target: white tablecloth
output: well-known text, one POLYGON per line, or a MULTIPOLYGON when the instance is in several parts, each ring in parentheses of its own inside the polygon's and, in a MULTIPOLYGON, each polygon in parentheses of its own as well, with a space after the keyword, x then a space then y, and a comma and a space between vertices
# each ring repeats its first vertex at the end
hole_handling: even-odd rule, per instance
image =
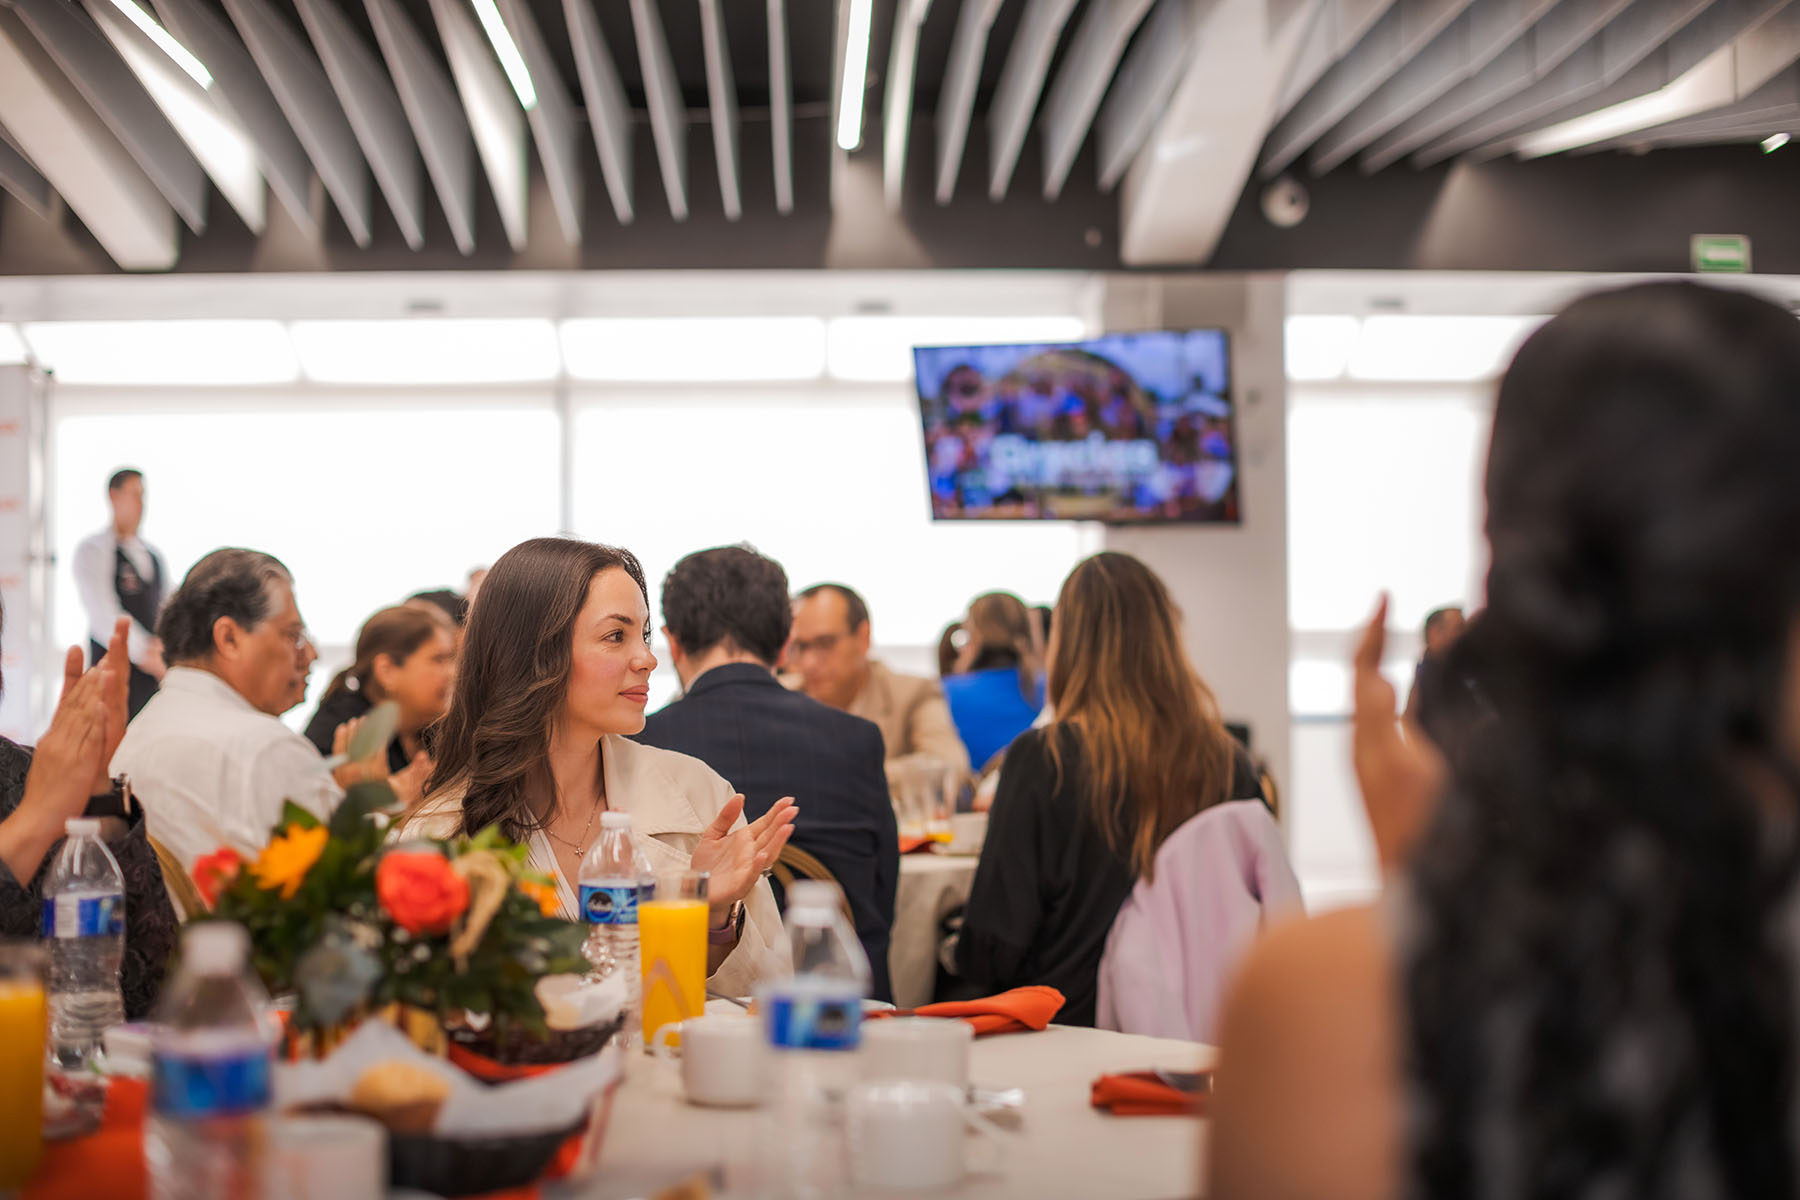
POLYGON ((895 1005, 910 1009, 931 1002, 936 972, 937 929, 943 916, 967 901, 978 859, 974 857, 916 853, 902 856, 888 959, 895 1005))
MULTIPOLYGON (((1199 1194, 1202 1123, 1187 1117, 1113 1117, 1089 1107, 1089 1085, 1099 1074, 1157 1067, 1186 1070, 1211 1066, 1213 1050, 1199 1045, 1086 1029, 1054 1027, 1041 1033, 1002 1035, 974 1043, 970 1075, 979 1087, 1023 1087, 1027 1099, 1017 1130, 1002 1154, 999 1171, 969 1176, 960 1187, 938 1195, 980 1200, 1172 1200, 1199 1194)), ((705 1109, 684 1103, 677 1065, 635 1054, 611 1114, 597 1174, 585 1183, 546 1188, 549 1200, 615 1200, 644 1195, 697 1174, 709 1172, 747 1150, 757 1131, 758 1112, 705 1109)), ((971 1165, 987 1158, 971 1144, 971 1165)))

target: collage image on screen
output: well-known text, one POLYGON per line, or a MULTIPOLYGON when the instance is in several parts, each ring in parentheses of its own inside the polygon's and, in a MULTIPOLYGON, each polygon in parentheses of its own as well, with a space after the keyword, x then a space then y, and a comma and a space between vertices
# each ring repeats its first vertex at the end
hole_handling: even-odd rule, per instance
POLYGON ((1135 523, 1173 521, 1234 523, 1240 520, 1237 460, 1226 334, 1219 330, 1114 335, 1067 344, 916 348, 914 354, 933 516, 939 519, 1045 519, 1135 523))

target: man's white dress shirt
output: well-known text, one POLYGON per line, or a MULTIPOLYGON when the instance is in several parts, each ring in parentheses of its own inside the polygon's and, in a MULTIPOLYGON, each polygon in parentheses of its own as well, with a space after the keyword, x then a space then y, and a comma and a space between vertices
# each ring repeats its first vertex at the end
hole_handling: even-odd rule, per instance
POLYGON ((130 724, 110 766, 113 773, 129 775, 132 790, 145 810, 149 834, 190 869, 197 858, 227 845, 252 858, 266 843, 287 799, 324 818, 344 798, 316 747, 275 718, 255 708, 218 675, 191 667, 170 667, 160 689, 130 724))
MULTIPOLYGON (((88 619, 90 639, 102 646, 109 644, 117 618, 124 614, 115 585, 117 565, 115 551, 122 551, 143 579, 158 575, 150 547, 134 534, 120 539, 111 525, 78 543, 73 560, 73 572, 78 594, 88 619)), ((131 662, 143 668, 154 632, 133 618, 129 631, 128 651, 131 662)), ((176 581, 159 579, 162 594, 166 597, 175 590, 176 581)))

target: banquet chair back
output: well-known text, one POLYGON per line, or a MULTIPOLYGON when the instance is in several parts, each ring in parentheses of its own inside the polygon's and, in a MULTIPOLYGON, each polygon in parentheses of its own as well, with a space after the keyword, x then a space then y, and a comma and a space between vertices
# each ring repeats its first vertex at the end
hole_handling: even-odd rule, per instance
POLYGON ((783 846, 770 872, 784 891, 797 878, 827 883, 832 886, 837 896, 838 906, 846 920, 854 924, 854 917, 842 888, 832 872, 818 858, 807 851, 790 843, 783 846))
POLYGON ((1280 832, 1262 799, 1218 803, 1179 826, 1156 852, 1154 882, 1139 881, 1115 919, 1100 966, 1097 1026, 1127 1033, 1202 1042, 1212 1041, 1229 974, 1260 932, 1273 918, 1304 911, 1298 882, 1287 857, 1280 832))
POLYGON ((184 922, 207 912, 208 908, 201 896, 195 883, 178 858, 152 836, 149 843, 158 861, 164 881, 179 920, 184 922))

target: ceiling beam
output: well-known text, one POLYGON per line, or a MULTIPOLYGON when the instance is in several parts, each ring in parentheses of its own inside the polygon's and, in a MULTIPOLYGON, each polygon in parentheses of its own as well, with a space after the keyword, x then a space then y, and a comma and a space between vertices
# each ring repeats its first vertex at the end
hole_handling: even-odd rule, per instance
POLYGON ((1371 174, 1518 95, 1537 81, 1546 77, 1572 55, 1587 49, 1602 30, 1631 4, 1632 0, 1563 0, 1543 18, 1467 80, 1453 86, 1424 109, 1405 119, 1371 143, 1359 161, 1359 169, 1371 174))
POLYGON ((705 69, 708 84, 709 112, 724 212, 728 220, 737 221, 742 214, 741 177, 739 158, 739 118, 728 42, 719 0, 698 0, 705 69))
POLYGON ((997 202, 1004 198, 1038 104, 1056 47, 1077 0, 1029 0, 1009 49, 988 115, 990 142, 989 198, 997 202))
POLYGON ((563 85, 561 72, 551 54, 530 5, 522 0, 499 0, 496 7, 530 77, 536 102, 525 111, 562 233, 571 247, 582 241, 584 182, 577 148, 579 133, 576 111, 563 85))
POLYGON ((528 235, 529 177, 527 134, 523 112, 492 49, 469 10, 461 0, 430 0, 431 9, 473 142, 493 196, 509 246, 516 252, 525 250, 528 235))
POLYGON ((1317 84, 1331 66, 1347 55, 1391 8, 1395 0, 1321 0, 1279 90, 1276 111, 1277 117, 1283 117, 1317 84))
POLYGON ((1123 176, 1168 105, 1170 97, 1182 77, 1205 0, 1158 0, 1143 33, 1134 41, 1105 100, 1097 122, 1098 176, 1100 189, 1109 193, 1123 176))
MULTIPOLYGON (((604 181, 617 219, 624 225, 634 220, 632 144, 632 114, 616 66, 591 0, 564 0, 565 17, 604 181)), ((435 0, 440 3, 451 3, 455 0, 435 0)))
POLYGON ((55 194, 48 179, 39 171, 4 128, 0 126, 0 186, 38 216, 48 219, 52 216, 55 194))
POLYGON ((309 235, 317 235, 319 222, 312 209, 312 164, 252 57, 226 22, 195 0, 156 0, 156 11, 172 35, 204 63, 214 82, 207 92, 214 104, 232 117, 254 145, 262 175, 291 218, 309 235))
POLYGON ((1282 118, 1268 138, 1258 171, 1267 180, 1283 172, 1301 153, 1389 81, 1402 66, 1416 58, 1466 10, 1471 0, 1399 0, 1349 53, 1332 66, 1296 106, 1282 118))
POLYGON ((451 80, 393 0, 364 0, 375 35, 398 92, 400 102, 459 251, 468 256, 475 250, 474 140, 451 80))
POLYGON ((1466 152, 1518 130, 1542 123, 1574 104, 1586 102, 1625 75, 1711 6, 1711 0, 1638 0, 1610 22, 1595 38, 1556 68, 1506 102, 1432 142, 1412 155, 1414 164, 1423 167, 1466 152))
POLYGON ((1720 0, 1673 37, 1669 43, 1619 83, 1582 105, 1559 114, 1543 127, 1481 147, 1476 156, 1481 160, 1510 152, 1526 159, 1567 151, 1725 108, 1750 97, 1769 77, 1740 67, 1739 42, 1754 42, 1763 66, 1779 72, 1800 57, 1800 39, 1786 38, 1777 61, 1770 62, 1771 41, 1755 37, 1772 12, 1788 7, 1788 0, 1720 0))
POLYGON ((344 220, 355 244, 365 248, 372 242, 372 201, 369 172, 352 128, 317 58, 283 18, 276 15, 267 0, 222 0, 227 12, 344 220))
POLYGON ((665 190, 672 215, 678 221, 686 219, 689 209, 687 198, 687 117, 684 102, 661 21, 654 0, 629 0, 654 140, 665 190))
POLYGON ((1310 168, 1314 174, 1326 174, 1403 121, 1429 107, 1453 87, 1476 74, 1528 31, 1559 0, 1478 0, 1418 55, 1407 61, 1326 134, 1310 146, 1310 168))
POLYGON ((1277 91, 1291 72, 1294 57, 1317 12, 1314 0, 1217 0, 1206 10, 1196 34, 1189 64, 1150 140, 1125 177, 1120 203, 1120 256, 1128 265, 1197 265, 1209 259, 1255 166, 1257 155, 1272 118, 1277 91))
POLYGON ((885 202, 890 211, 899 212, 902 206, 904 174, 911 124, 920 31, 932 0, 898 0, 883 105, 883 181, 885 202))
POLYGON ((175 214, 150 178, 93 111, 12 9, 0 4, 0 120, 18 141, 18 148, 36 166, 113 261, 126 270, 169 270, 180 254, 175 214))
POLYGON ((1127 46, 1150 9, 1153 0, 1094 0, 1083 17, 1058 75, 1046 99, 1042 124, 1044 148, 1044 196, 1052 201, 1059 196, 1127 46))
POLYGON ((792 213, 794 205, 793 119, 792 77, 785 0, 767 0, 767 25, 769 33, 769 67, 774 187, 778 212, 784 215, 792 213))
POLYGON ((137 78, 123 65, 115 50, 79 10, 62 0, 15 0, 14 7, 36 38, 190 229, 199 234, 206 228, 207 181, 201 167, 137 78))
POLYGON ((972 116, 991 27, 1003 0, 963 0, 940 89, 936 110, 937 133, 936 200, 941 205, 947 205, 953 196, 972 116))
MULTIPOLYGON (((189 74, 189 69, 203 70, 202 62, 195 57, 184 67, 110 0, 85 0, 86 11, 207 175, 252 233, 260 236, 267 225, 267 190, 256 148, 229 108, 215 102, 210 92, 211 72, 204 72, 205 85, 189 74)), ((152 23, 167 39, 169 33, 152 23)), ((146 12, 141 19, 154 21, 146 12)))
POLYGON ((1573 153, 1582 154, 1660 145, 1692 143, 1702 144, 1765 137, 1770 133, 1791 131, 1800 115, 1800 70, 1789 68, 1739 101, 1698 115, 1668 121, 1578 148, 1573 153))

